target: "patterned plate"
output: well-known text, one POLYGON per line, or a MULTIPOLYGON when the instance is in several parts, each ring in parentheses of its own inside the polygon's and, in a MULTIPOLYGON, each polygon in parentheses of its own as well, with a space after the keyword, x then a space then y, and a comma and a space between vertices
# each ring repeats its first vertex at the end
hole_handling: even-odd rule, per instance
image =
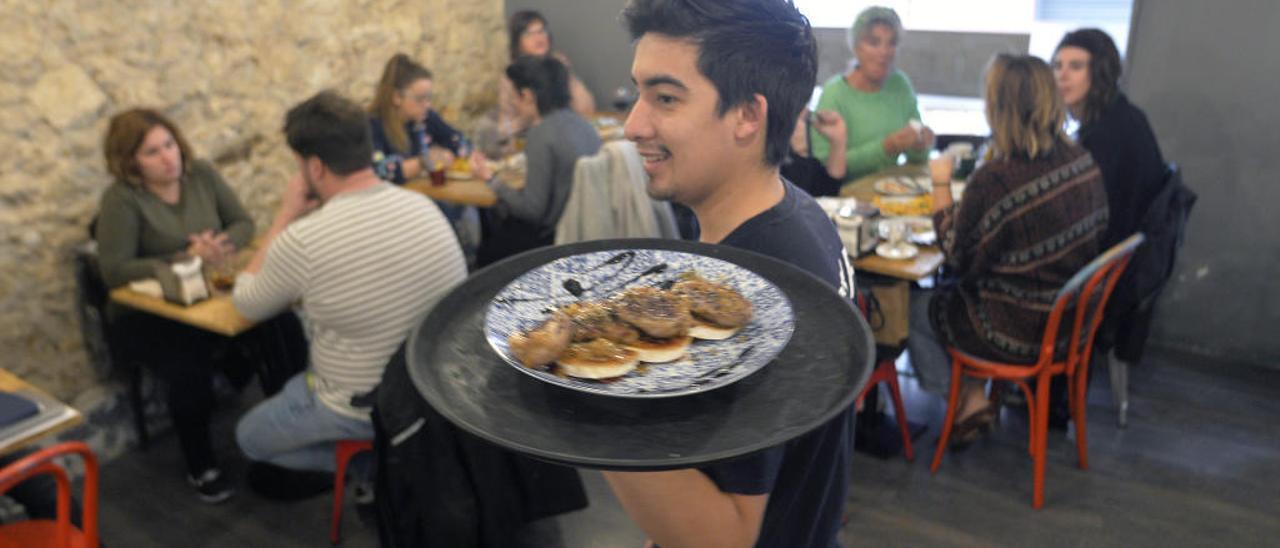
POLYGON ((485 336, 498 355, 517 370, 549 383, 584 392, 627 398, 661 398, 704 392, 731 384, 762 368, 779 354, 791 338, 794 328, 794 315, 790 301, 780 289, 760 276, 732 263, 709 257, 676 251, 649 249, 621 249, 568 256, 548 263, 517 278, 500 291, 489 306, 485 318, 485 336), (706 279, 730 285, 753 303, 754 313, 751 322, 730 339, 719 341, 694 340, 685 359, 665 364, 645 364, 617 380, 603 382, 561 377, 544 370, 523 367, 512 355, 507 342, 513 333, 534 328, 546 319, 552 309, 579 300, 604 300, 628 288, 639 286, 660 286, 674 281, 681 272, 694 271, 706 279))

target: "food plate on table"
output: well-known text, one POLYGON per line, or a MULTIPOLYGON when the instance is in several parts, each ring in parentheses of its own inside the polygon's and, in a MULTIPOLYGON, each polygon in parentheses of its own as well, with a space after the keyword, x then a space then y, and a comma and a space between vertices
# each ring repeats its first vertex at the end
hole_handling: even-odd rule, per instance
MULTIPOLYGON (((564 465, 613 470, 664 470, 700 466, 729 459, 786 442, 847 411, 871 373, 875 346, 868 326, 848 300, 818 278, 785 262, 732 247, 675 240, 626 239, 594 241, 540 248, 507 259, 476 272, 443 298, 408 336, 406 354, 409 375, 422 399, 457 428, 503 448, 564 465), (713 389, 691 390, 677 397, 622 397, 574 389, 520 370, 496 350, 485 329, 491 307, 502 292, 528 273, 537 271, 564 258, 604 253, 608 260, 626 251, 677 252, 708 269, 698 273, 709 280, 746 271, 779 290, 792 310, 791 335, 775 356, 753 372, 713 389), (706 258, 727 262, 723 268, 706 258)), ((751 321, 772 322, 769 303, 761 302, 751 321)), ((754 300, 753 286, 734 278, 727 278, 754 300)), ((626 270, 641 273, 657 265, 635 263, 626 270)), ((579 276, 572 276, 585 291, 589 288, 579 276)))
POLYGON ((905 216, 899 217, 904 223, 907 229, 908 239, 911 243, 922 245, 933 245, 936 241, 936 235, 933 224, 932 218, 927 216, 905 216))
POLYGON ((913 258, 918 255, 919 249, 914 245, 905 242, 901 242, 894 244, 885 242, 876 246, 876 254, 884 258, 892 260, 905 260, 913 258))
POLYGON ((794 314, 789 299, 778 287, 747 269, 719 259, 674 250, 636 249, 594 252, 560 258, 520 276, 500 291, 489 306, 485 318, 485 337, 496 353, 510 366, 541 381, 579 391, 624 398, 658 398, 680 396, 727 386, 762 368, 781 352, 794 331, 794 314), (532 331, 564 307, 590 303, 611 303, 639 288, 653 288, 660 292, 694 276, 731 288, 750 302, 751 320, 721 341, 692 332, 694 339, 675 351, 678 359, 648 361, 620 376, 601 379, 582 378, 558 362, 532 368, 523 364, 510 344, 512 337, 532 331))
POLYGON ((880 179, 873 184, 873 189, 879 194, 887 196, 917 196, 927 194, 930 188, 930 183, 927 177, 919 177, 900 176, 890 178, 880 179))

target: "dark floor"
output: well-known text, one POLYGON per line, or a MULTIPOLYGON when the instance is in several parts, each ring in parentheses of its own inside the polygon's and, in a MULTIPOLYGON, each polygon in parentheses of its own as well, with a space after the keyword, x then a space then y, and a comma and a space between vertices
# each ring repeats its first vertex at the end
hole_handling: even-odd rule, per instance
MULTIPOLYGON (((1144 366, 1133 371, 1129 428, 1117 429, 1104 370, 1094 382, 1089 409, 1090 470, 1076 469, 1074 442, 1061 432, 1050 432, 1045 509, 1036 512, 1030 508, 1032 463, 1026 452, 1026 421, 1022 413, 1006 409, 999 430, 961 454, 947 455, 936 477, 927 470, 943 409, 942 401, 916 391, 912 382, 907 382, 908 417, 932 425, 917 441, 917 461, 911 464, 899 457, 883 460, 858 453, 842 539, 846 546, 1274 546, 1280 535, 1280 441, 1275 424, 1280 417, 1280 371, 1211 365, 1152 355, 1144 366)), ((164 434, 148 452, 133 452, 104 466, 100 516, 104 541, 111 547, 322 546, 327 543, 329 495, 290 505, 264 500, 245 490, 221 506, 201 504, 181 478, 175 438, 164 434)), ((597 473, 585 473, 592 505, 588 510, 530 525, 522 545, 530 547, 639 547, 644 535, 626 518, 597 473)), ((217 429, 231 473, 242 473, 244 463, 235 456, 230 434, 237 412, 258 398, 249 393, 220 413, 217 429)), ((362 525, 350 505, 344 515, 344 547, 377 546, 376 532, 362 525)))

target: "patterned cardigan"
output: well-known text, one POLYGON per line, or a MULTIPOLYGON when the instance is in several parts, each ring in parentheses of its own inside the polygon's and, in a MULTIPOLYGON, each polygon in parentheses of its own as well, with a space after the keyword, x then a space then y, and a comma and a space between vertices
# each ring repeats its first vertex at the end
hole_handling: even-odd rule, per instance
POLYGON ((944 264, 956 282, 939 291, 931 306, 931 319, 945 344, 985 358, 1017 363, 1032 363, 1037 359, 1044 329, 1058 289, 1080 269, 1102 252, 1100 245, 1108 220, 1107 198, 1099 170, 1089 153, 1076 145, 1065 145, 1038 159, 1009 158, 990 161, 974 173, 960 202, 935 214, 934 223, 946 259, 944 264))

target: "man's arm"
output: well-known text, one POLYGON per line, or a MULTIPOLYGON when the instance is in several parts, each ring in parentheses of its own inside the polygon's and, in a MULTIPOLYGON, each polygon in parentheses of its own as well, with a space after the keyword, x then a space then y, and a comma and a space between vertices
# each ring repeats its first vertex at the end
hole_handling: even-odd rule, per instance
POLYGON ((282 196, 281 205, 271 226, 263 237, 251 260, 237 281, 233 294, 233 303, 236 309, 247 318, 254 320, 264 319, 277 313, 301 296, 309 269, 305 263, 306 257, 294 246, 276 246, 278 238, 294 221, 308 213, 318 205, 318 200, 310 196, 307 186, 300 174, 290 180, 282 196), (269 252, 276 258, 268 272, 262 272, 269 252))
POLYGON ((685 469, 659 472, 605 472, 604 476, 629 515, 655 543, 663 548, 706 547, 749 547, 755 544, 763 521, 768 495, 742 495, 722 492, 710 478, 698 470, 685 469))

